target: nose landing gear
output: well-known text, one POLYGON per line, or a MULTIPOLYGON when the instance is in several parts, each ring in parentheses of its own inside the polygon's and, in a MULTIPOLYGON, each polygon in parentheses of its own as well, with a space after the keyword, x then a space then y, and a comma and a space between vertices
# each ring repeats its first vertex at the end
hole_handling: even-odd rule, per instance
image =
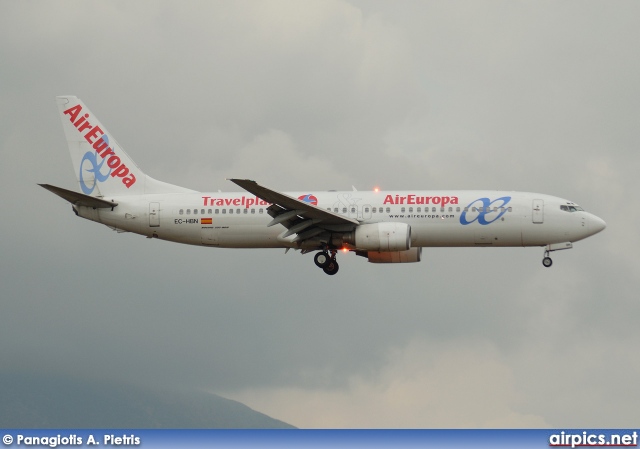
POLYGON ((562 243, 550 244, 546 245, 544 256, 542 262, 544 267, 548 268, 552 266, 552 260, 549 256, 551 252, 555 251, 571 249, 573 244, 570 242, 564 242, 562 243))
POLYGON ((314 257, 314 261, 317 266, 322 269, 326 274, 330 275, 334 275, 339 271, 339 266, 336 260, 337 250, 325 250, 317 253, 314 257))

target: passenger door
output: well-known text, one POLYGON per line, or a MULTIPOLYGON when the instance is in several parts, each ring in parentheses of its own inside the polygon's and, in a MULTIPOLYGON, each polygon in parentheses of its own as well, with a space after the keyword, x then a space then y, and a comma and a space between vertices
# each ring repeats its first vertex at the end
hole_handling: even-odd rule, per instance
POLYGON ((160 206, 158 202, 151 202, 149 205, 149 226, 152 227, 159 227, 160 225, 160 215, 159 217, 160 206))
POLYGON ((532 222, 536 224, 542 224, 544 221, 544 201, 541 199, 534 199, 532 206, 532 222))

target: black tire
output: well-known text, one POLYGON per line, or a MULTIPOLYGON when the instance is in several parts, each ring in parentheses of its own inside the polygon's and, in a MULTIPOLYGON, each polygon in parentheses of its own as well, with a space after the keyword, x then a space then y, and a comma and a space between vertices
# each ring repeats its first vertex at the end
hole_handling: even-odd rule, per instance
POLYGON ((314 257, 314 262, 319 268, 323 268, 323 269, 328 266, 331 261, 331 259, 328 253, 323 251, 316 253, 314 257))
POLYGON ((329 275, 334 275, 338 272, 339 268, 339 267, 338 263, 334 260, 333 260, 325 267, 323 269, 324 272, 329 275))
POLYGON ((548 268, 552 266, 552 259, 549 257, 544 257, 542 261, 543 265, 548 268))

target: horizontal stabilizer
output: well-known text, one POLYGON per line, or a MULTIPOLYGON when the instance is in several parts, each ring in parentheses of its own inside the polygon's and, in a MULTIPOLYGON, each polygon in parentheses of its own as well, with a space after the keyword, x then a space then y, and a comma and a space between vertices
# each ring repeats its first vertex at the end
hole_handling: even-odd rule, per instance
POLYGON ((118 203, 108 201, 83 194, 47 184, 38 184, 42 187, 48 190, 71 203, 78 206, 81 206, 97 208, 114 208, 118 203))

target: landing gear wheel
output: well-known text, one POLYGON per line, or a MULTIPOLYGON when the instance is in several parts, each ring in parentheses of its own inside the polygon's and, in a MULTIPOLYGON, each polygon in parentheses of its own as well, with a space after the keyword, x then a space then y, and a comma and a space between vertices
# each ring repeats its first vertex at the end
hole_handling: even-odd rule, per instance
POLYGON ((315 254, 314 260, 315 264, 320 268, 325 268, 330 264, 331 260, 331 259, 328 253, 324 251, 322 251, 315 254))
POLYGON ((551 258, 547 256, 545 256, 542 261, 543 265, 548 268, 549 267, 551 267, 553 262, 551 258))
POLYGON ((331 260, 323 269, 324 272, 329 275, 334 275, 338 272, 339 268, 338 264, 335 260, 331 260))

